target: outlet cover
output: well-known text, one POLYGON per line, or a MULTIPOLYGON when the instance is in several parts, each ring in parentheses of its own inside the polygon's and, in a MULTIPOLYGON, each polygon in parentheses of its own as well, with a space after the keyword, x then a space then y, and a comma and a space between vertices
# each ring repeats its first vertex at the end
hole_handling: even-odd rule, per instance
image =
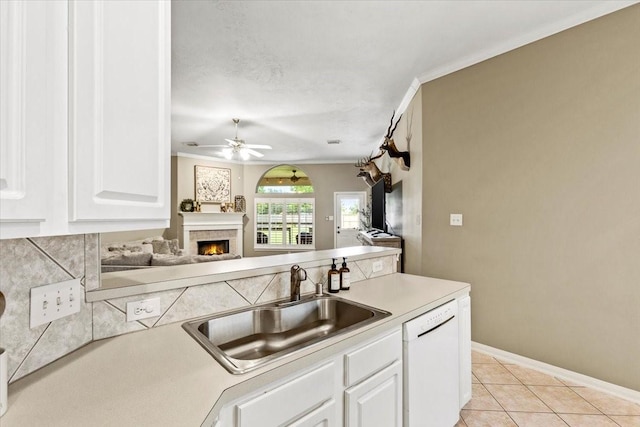
POLYGON ((450 225, 453 226, 462 226, 463 224, 463 215, 461 214, 450 214, 450 225))
POLYGON ((79 312, 82 296, 80 278, 37 287, 30 288, 30 328, 32 328, 67 316, 79 312))
POLYGON ((383 262, 379 260, 378 261, 374 261, 372 265, 372 269, 374 273, 377 272, 381 271, 383 268, 383 262))
POLYGON ((160 299, 161 298, 157 297, 133 302, 128 302, 126 305, 127 317, 127 321, 133 321, 153 317, 161 316, 160 299))

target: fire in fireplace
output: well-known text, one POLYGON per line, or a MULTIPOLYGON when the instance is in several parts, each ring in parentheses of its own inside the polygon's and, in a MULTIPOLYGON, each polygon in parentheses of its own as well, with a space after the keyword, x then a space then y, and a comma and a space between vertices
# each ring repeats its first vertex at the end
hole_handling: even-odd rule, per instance
POLYGON ((216 255, 229 253, 229 240, 217 240, 215 241, 198 241, 198 255, 216 255))

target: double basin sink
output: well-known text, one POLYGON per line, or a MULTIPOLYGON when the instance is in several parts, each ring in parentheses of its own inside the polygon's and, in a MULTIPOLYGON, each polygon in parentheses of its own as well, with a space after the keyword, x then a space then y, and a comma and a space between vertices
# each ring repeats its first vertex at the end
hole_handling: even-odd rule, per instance
POLYGON ((391 313, 340 298, 327 295, 322 295, 291 302, 277 302, 245 308, 184 323, 183 328, 222 365, 233 374, 241 374, 260 367, 308 346, 372 323, 390 315, 391 313))

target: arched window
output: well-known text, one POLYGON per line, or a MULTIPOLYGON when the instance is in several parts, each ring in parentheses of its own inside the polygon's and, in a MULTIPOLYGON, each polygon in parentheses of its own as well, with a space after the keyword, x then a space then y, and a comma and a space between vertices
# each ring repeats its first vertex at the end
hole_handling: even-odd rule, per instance
POLYGON ((276 194, 289 194, 312 193, 314 192, 312 184, 307 174, 297 166, 289 165, 280 165, 272 168, 263 174, 257 185, 256 193, 261 194, 269 193, 276 194))
POLYGON ((255 210, 254 249, 279 250, 311 250, 315 248, 315 241, 313 237, 315 217, 315 199, 312 195, 314 190, 308 175, 298 167, 290 165, 280 165, 270 169, 261 177, 256 187, 255 210), (263 193, 267 197, 260 197, 263 193))

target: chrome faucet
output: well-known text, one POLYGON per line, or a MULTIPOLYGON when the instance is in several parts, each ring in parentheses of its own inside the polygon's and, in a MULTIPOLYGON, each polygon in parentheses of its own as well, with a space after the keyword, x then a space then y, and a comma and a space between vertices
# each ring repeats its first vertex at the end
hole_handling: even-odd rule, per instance
POLYGON ((297 265, 293 265, 291 268, 291 285, 290 294, 291 296, 290 301, 297 301, 301 299, 300 293, 300 289, 301 281, 307 280, 307 272, 302 268, 297 265))

